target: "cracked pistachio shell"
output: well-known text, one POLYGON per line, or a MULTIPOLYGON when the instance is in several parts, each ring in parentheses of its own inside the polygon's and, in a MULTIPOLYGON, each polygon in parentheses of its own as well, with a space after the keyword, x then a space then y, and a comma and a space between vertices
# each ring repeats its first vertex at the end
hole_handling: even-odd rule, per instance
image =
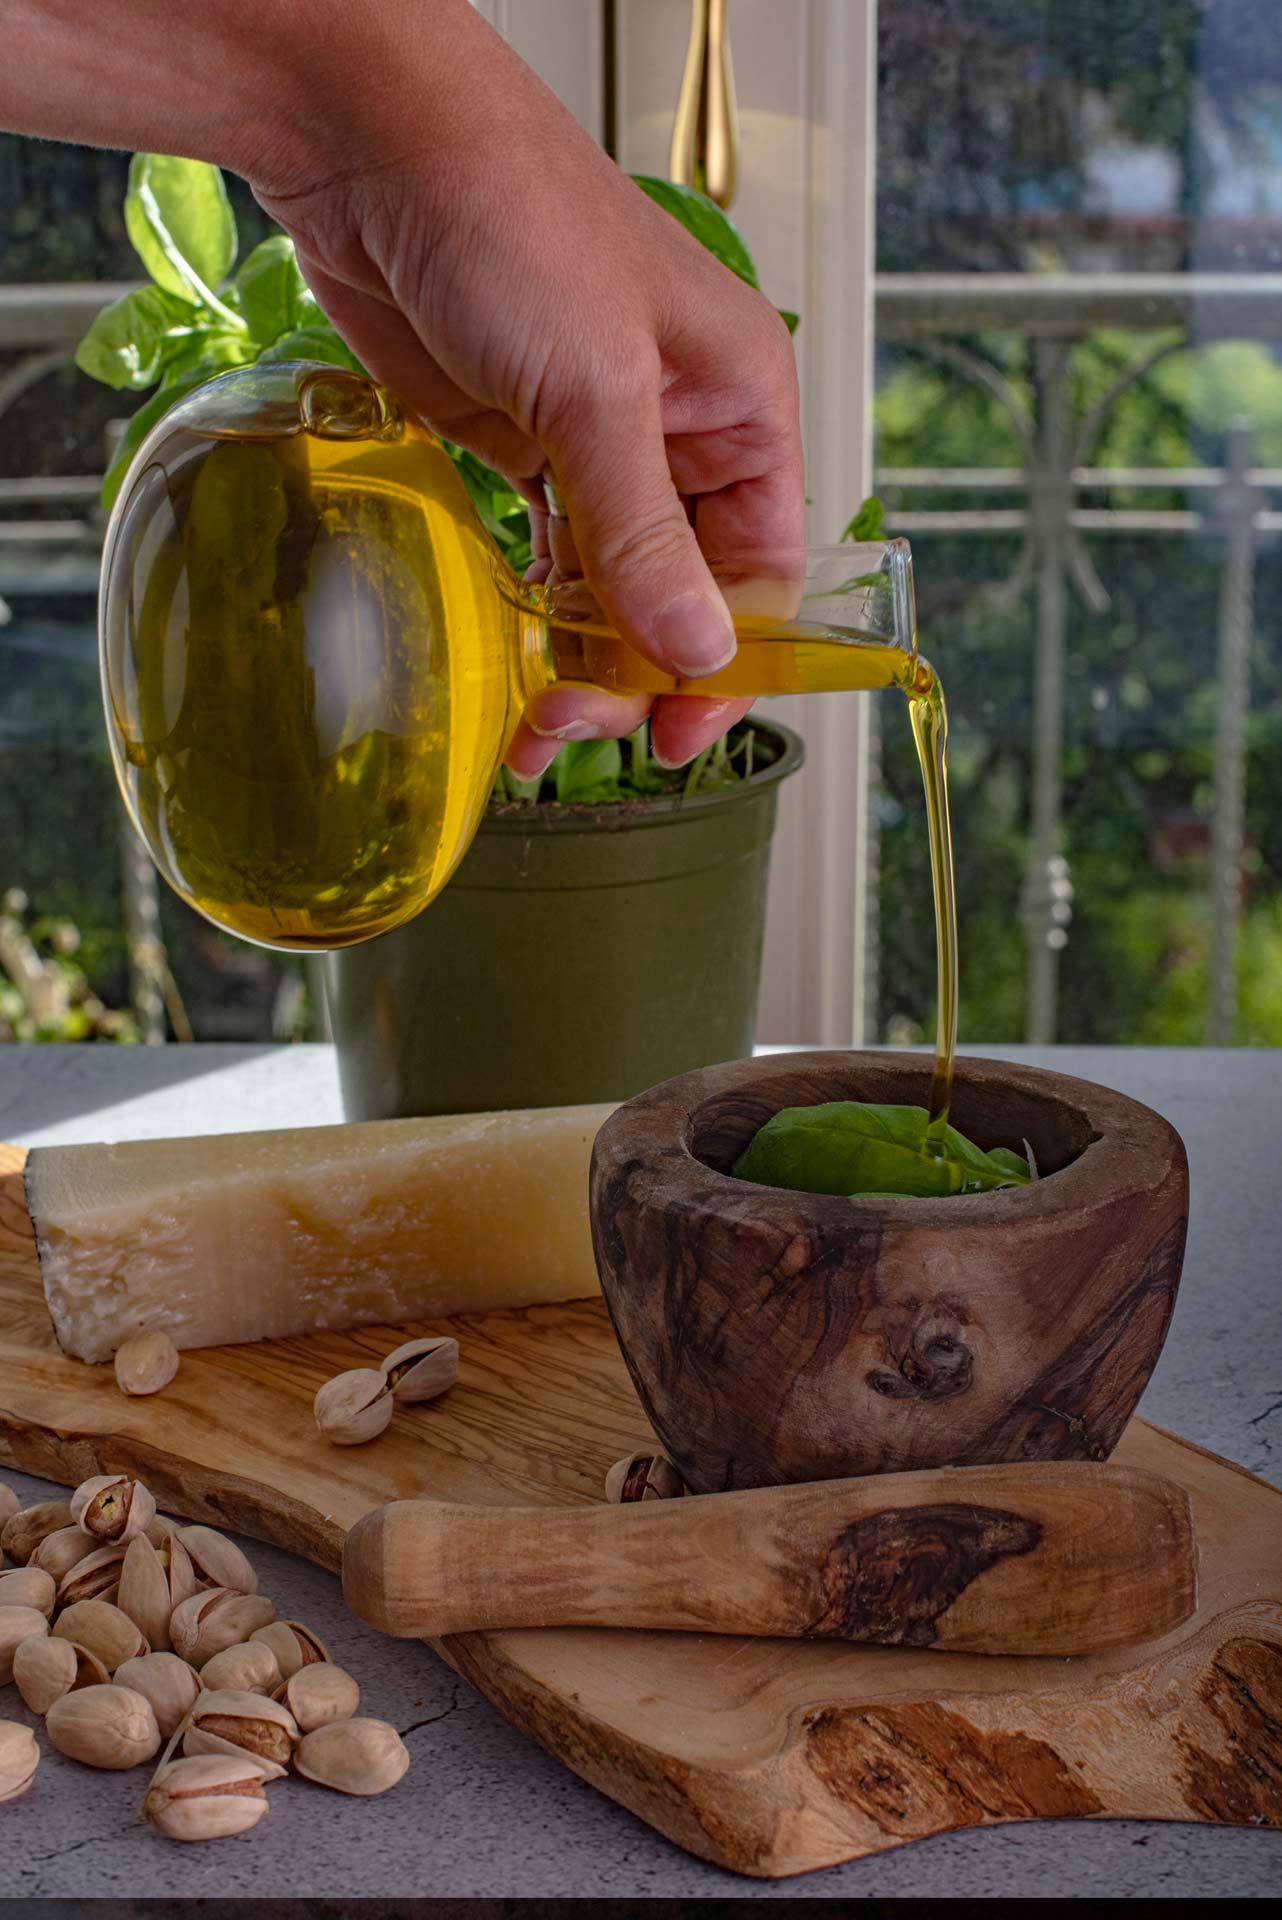
POLYGON ((682 1497, 686 1492, 685 1485, 670 1462, 661 1454, 639 1451, 615 1463, 606 1475, 605 1488, 607 1501, 611 1503, 628 1503, 682 1497))
POLYGON ((58 1751, 82 1763, 107 1770, 125 1770, 154 1758, 161 1744, 160 1731, 150 1702, 140 1693, 124 1686, 93 1685, 67 1693, 52 1705, 44 1723, 51 1742, 58 1751))
POLYGON ((315 1663, 329 1662, 330 1656, 323 1642, 303 1624, 295 1620, 277 1621, 254 1632, 250 1637, 253 1642, 268 1646, 275 1656, 283 1680, 288 1681, 300 1668, 315 1663))
POLYGON ((357 1682, 341 1668, 326 1661, 301 1668, 285 1683, 284 1700, 302 1733, 307 1734, 324 1725, 353 1717, 359 1707, 360 1693, 357 1682))
POLYGON ((447 1335, 408 1341, 382 1361, 382 1371, 392 1388, 395 1403, 412 1404, 428 1401, 448 1391, 457 1381, 459 1370, 459 1346, 457 1340, 447 1335))
POLYGON ((139 1536, 130 1541, 125 1551, 120 1571, 116 1604, 137 1626, 155 1653, 166 1652, 169 1648, 169 1623, 173 1610, 169 1574, 165 1561, 147 1537, 139 1536))
POLYGON ((200 1590, 196 1574, 190 1556, 179 1535, 176 1533, 170 1537, 167 1547, 157 1550, 164 1555, 162 1563, 168 1578, 171 1608, 175 1608, 200 1590))
POLYGON ((0 1530, 20 1509, 20 1503, 17 1494, 5 1483, 0 1482, 0 1530))
POLYGON ((123 1663, 115 1672, 114 1683, 131 1689, 147 1699, 155 1716, 163 1740, 172 1737, 202 1690, 202 1679, 186 1662, 171 1652, 159 1651, 132 1658, 123 1663))
POLYGON ((0 1605, 0 1687, 9 1684, 13 1678, 15 1653, 19 1645, 33 1637, 43 1638, 49 1634, 49 1623, 42 1611, 26 1605, 0 1605))
POLYGON ((262 1777, 243 1754, 213 1754, 176 1760, 159 1769, 146 1796, 143 1811, 148 1821, 167 1837, 181 1841, 198 1841, 241 1834, 256 1825, 268 1809, 262 1777))
POLYGON ((181 1531, 183 1523, 163 1514, 158 1513, 148 1524, 144 1530, 145 1535, 158 1550, 167 1547, 170 1538, 181 1531))
POLYGON ((190 1559, 198 1586, 209 1588, 223 1588, 247 1594, 257 1593, 257 1575, 248 1559, 238 1546, 214 1529, 199 1525, 182 1528, 179 1537, 190 1559))
POLYGON ((72 1524, 69 1503, 60 1501, 46 1501, 14 1512, 6 1517, 0 1527, 0 1551, 17 1565, 27 1564, 34 1550, 45 1537, 72 1524))
POLYGON ((57 1590, 57 1604, 61 1609, 81 1601, 94 1598, 115 1602, 126 1550, 123 1545, 112 1545, 98 1548, 76 1563, 64 1577, 57 1590))
POLYGON ((268 1758, 249 1753, 241 1746, 217 1733, 187 1729, 183 1737, 183 1753, 190 1757, 206 1754, 240 1756, 245 1764, 249 1765, 265 1783, 287 1777, 288 1768, 268 1758))
POLYGON ((310 1780, 352 1795, 371 1796, 387 1791, 401 1779, 411 1763, 409 1753, 395 1728, 380 1720, 369 1718, 335 1721, 306 1734, 299 1743, 294 1760, 296 1770, 310 1780))
POLYGON ((127 1660, 150 1652, 146 1639, 134 1621, 116 1605, 96 1599, 73 1603, 59 1615, 53 1629, 54 1636, 73 1641, 95 1655, 111 1674, 127 1660))
POLYGON ((57 1589, 51 1575, 38 1568, 23 1566, 0 1571, 0 1606, 16 1605, 34 1608, 49 1617, 53 1612, 57 1589))
POLYGON ((70 1524, 45 1534, 34 1547, 27 1562, 46 1570, 59 1585, 73 1567, 96 1550, 95 1542, 79 1528, 70 1524))
POLYGON ((247 1639, 274 1619, 274 1605, 263 1596, 216 1588, 199 1591, 176 1608, 170 1622, 170 1634, 173 1650, 199 1669, 216 1654, 247 1639))
POLYGON ((155 1517, 156 1509, 154 1497, 144 1485, 124 1475, 102 1475, 86 1480, 73 1492, 70 1502, 73 1522, 100 1542, 123 1543, 141 1534, 155 1517))
POLYGON ((313 1405, 314 1418, 322 1434, 334 1445, 354 1445, 367 1443, 380 1435, 390 1423, 395 1399, 388 1378, 381 1369, 362 1368, 345 1371, 324 1384, 316 1393, 313 1405))
POLYGON ((39 1763, 39 1751, 34 1734, 30 1728, 14 1722, 0 1720, 0 1803, 19 1798, 33 1783, 39 1763))
POLYGON ((289 1708, 261 1694, 233 1689, 206 1691, 195 1705, 184 1741, 184 1752, 189 1755, 207 1751, 221 1751, 220 1741, 247 1753, 253 1758, 285 1770, 299 1737, 299 1729, 289 1708))
POLYGON ((272 1695, 282 1684, 282 1677, 276 1657, 270 1646, 254 1641, 246 1641, 228 1648, 213 1656, 202 1669, 202 1677, 207 1688, 221 1690, 231 1689, 254 1694, 272 1695))
POLYGON ((128 1337, 117 1349, 114 1361, 115 1376, 121 1391, 132 1396, 148 1395, 160 1391, 176 1376, 179 1365, 179 1352, 169 1335, 161 1330, 146 1330, 128 1337))

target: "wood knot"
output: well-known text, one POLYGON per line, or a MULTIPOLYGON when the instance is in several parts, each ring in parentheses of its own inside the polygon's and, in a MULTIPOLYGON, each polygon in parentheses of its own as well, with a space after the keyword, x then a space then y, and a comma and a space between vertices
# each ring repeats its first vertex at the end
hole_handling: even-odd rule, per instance
POLYGON ((881 1329, 887 1364, 872 1369, 864 1378, 874 1392, 892 1399, 936 1400, 969 1390, 974 1378, 974 1354, 962 1336, 962 1322, 953 1308, 938 1302, 922 1305, 910 1299, 897 1316, 891 1309, 882 1317, 892 1322, 881 1329))
POLYGON ((941 1503, 915 1508, 890 1508, 856 1522, 837 1536, 818 1573, 825 1606, 809 1634, 927 1647, 937 1639, 939 1619, 974 1580, 1002 1558, 1030 1553, 1040 1542, 1041 1528, 1038 1522, 1004 1510, 941 1503))

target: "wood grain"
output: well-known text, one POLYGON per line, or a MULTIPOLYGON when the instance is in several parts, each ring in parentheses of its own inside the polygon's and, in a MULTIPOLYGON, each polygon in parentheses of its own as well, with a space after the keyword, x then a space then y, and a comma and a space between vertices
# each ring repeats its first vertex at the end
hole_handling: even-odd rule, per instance
POLYGON ((426 1500, 391 1503, 368 1514, 348 1533, 343 1560, 344 1596, 355 1612, 384 1631, 417 1638, 514 1627, 602 1626, 850 1641, 1016 1655, 1079 1655, 1155 1637, 1183 1624, 1196 1605, 1196 1567, 1187 1494, 1173 1482, 1126 1467, 1045 1463, 1033 1474, 1021 1464, 900 1474, 588 1509, 497 1509, 426 1500))
POLYGON ((600 1128, 592 1156, 591 1219, 601 1286, 643 1407, 685 1485, 698 1492, 1008 1460, 1106 1460, 1133 1413, 1161 1350, 1178 1289, 1187 1226, 1188 1164, 1178 1133, 1153 1111, 1109 1089, 1040 1069, 970 1058, 956 1062, 954 1121, 982 1146, 1031 1144, 1043 1179, 1019 1189, 938 1199, 823 1196, 737 1181, 727 1172, 762 1124, 781 1108, 839 1100, 923 1104, 929 1089, 931 1064, 905 1054, 813 1052, 736 1062, 681 1076, 627 1102, 600 1128))
MULTIPOLYGON (((1199 1609, 1184 1626, 1137 1650, 1033 1661, 842 1644, 580 1629, 511 1631, 449 1637, 435 1643, 446 1659, 547 1750, 686 1849, 739 1872, 769 1877, 806 1871, 953 1828, 1027 1818, 1111 1815, 1282 1826, 1282 1779, 1276 1759, 1282 1710, 1282 1494, 1197 1448, 1133 1421, 1115 1459, 1177 1479, 1190 1495, 1199 1550, 1199 1609)), ((327 1374, 398 1345, 399 1332, 334 1335, 186 1355, 173 1386, 150 1401, 122 1398, 107 1368, 88 1368, 57 1353, 43 1308, 18 1180, 2 1176, 22 1155, 0 1148, 0 1460, 71 1485, 95 1472, 135 1471, 153 1487, 164 1509, 271 1540, 334 1569, 347 1527, 379 1503, 420 1495, 491 1505, 583 1506, 597 1501, 608 1465, 650 1439, 601 1306, 594 1302, 450 1323, 461 1342, 461 1382, 443 1401, 405 1411, 375 1446, 335 1451, 313 1429, 309 1400, 327 1374)))

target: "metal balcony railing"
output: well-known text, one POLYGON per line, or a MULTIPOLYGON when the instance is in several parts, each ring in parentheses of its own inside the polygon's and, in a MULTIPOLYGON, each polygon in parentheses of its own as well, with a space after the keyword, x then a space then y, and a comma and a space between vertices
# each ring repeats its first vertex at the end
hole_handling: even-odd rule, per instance
MULTIPOLYGON (((1231 338, 1282 345, 1282 274, 1005 274, 879 275, 876 285, 877 342, 899 344, 982 386, 1004 408, 1023 456, 1020 467, 879 468, 875 484, 892 505, 895 529, 907 533, 1020 533, 1023 545, 1008 590, 1035 583, 1036 607, 1030 858, 1023 903, 1027 955, 1025 1038, 1042 1045, 1056 1038, 1059 961, 1070 936, 1073 879, 1062 833, 1064 674, 1069 592, 1076 591, 1097 614, 1110 604, 1081 535, 1215 532, 1223 543, 1218 643, 1218 702, 1210 888, 1212 943, 1206 1039, 1224 1045, 1232 1038, 1244 835, 1245 699, 1253 630, 1254 573, 1258 538, 1282 530, 1282 471, 1252 465, 1250 421, 1233 426, 1225 467, 1103 469, 1089 462, 1114 406, 1127 390, 1173 351, 1231 338), (1072 348, 1104 326, 1153 335, 1090 411, 1075 418, 1068 374, 1072 348), (972 344, 978 335, 1017 333, 1032 342, 1034 402, 972 344), (1196 508, 1116 508, 1089 504, 1093 493, 1180 489, 1199 498, 1196 508), (901 509, 895 497, 906 490, 974 494, 974 506, 901 509)), ((94 591, 101 532, 96 473, 69 477, 0 479, 0 591, 94 591)), ((94 312, 125 289, 108 285, 0 287, 0 351, 11 357, 0 375, 0 418, 19 396, 68 362, 94 312)))

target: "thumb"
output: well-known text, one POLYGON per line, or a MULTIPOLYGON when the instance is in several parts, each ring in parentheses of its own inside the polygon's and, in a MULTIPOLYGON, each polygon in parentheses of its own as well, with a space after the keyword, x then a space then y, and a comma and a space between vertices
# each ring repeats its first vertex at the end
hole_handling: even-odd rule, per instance
POLYGON ((657 665, 679 678, 705 676, 725 666, 735 655, 735 636, 731 616, 703 557, 669 469, 656 394, 646 418, 639 422, 634 410, 612 406, 608 423, 589 414, 580 418, 573 438, 549 450, 584 572, 605 613, 624 638, 657 665))

